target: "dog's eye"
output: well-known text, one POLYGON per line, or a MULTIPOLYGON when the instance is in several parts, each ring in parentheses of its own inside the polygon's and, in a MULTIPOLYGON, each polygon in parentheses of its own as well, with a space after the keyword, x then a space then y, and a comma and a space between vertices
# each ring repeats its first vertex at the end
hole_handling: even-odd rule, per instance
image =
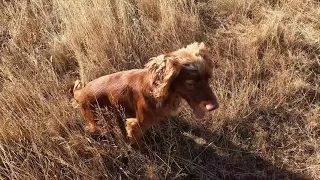
POLYGON ((188 88, 193 88, 195 83, 193 80, 186 80, 185 82, 188 88))

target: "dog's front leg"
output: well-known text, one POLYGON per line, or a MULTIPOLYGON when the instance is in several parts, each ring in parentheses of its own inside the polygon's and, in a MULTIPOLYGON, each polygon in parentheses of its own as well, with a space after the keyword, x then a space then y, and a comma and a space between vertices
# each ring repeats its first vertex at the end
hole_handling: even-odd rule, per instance
POLYGON ((87 124, 85 129, 91 133, 97 133, 97 128, 96 123, 94 119, 94 115, 92 111, 93 111, 93 110, 89 104, 83 104, 81 108, 86 121, 87 121, 87 124))
POLYGON ((143 147, 142 139, 141 141, 143 135, 146 130, 142 124, 140 123, 139 122, 137 118, 128 118, 126 121, 126 126, 127 136, 128 140, 127 138, 128 143, 134 147, 141 148, 143 147))
POLYGON ((138 116, 138 118, 128 118, 126 122, 127 139, 129 144, 133 146, 134 148, 138 148, 142 149, 144 146, 144 144, 142 140, 143 134, 150 128, 154 125, 153 117, 152 119, 151 116, 138 116))

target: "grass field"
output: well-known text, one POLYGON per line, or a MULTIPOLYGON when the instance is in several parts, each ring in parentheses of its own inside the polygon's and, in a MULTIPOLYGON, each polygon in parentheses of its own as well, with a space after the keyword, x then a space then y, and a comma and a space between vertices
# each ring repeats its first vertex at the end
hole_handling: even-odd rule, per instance
POLYGON ((0 6, 0 179, 218 179, 320 179, 320 0, 115 0, 30 0, 26 1, 14 0, 2 0, 0 6), (148 151, 144 152, 133 150, 125 144, 117 128, 111 126, 114 121, 111 114, 101 111, 104 115, 98 118, 105 130, 103 138, 93 138, 84 131, 84 120, 79 110, 71 107, 68 84, 80 77, 85 83, 103 75, 123 70, 143 67, 150 57, 178 49, 195 41, 203 41, 210 47, 215 65, 212 83, 220 104, 220 108, 207 116, 205 120, 196 120, 187 107, 179 116, 169 118, 150 130, 145 137, 148 151))

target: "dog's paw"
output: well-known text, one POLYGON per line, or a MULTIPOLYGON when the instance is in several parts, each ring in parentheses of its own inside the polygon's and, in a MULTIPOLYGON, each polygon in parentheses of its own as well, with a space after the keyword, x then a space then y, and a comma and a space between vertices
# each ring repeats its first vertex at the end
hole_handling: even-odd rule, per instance
POLYGON ((101 133, 101 129, 99 128, 95 125, 90 124, 86 126, 85 127, 85 131, 91 134, 100 134, 101 133))

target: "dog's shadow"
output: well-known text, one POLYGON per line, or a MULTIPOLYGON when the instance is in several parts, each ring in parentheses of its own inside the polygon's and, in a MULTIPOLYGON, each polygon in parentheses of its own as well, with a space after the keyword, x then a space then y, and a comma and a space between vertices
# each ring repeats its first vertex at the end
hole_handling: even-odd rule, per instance
MULTIPOLYGON (((181 117, 177 117, 168 119, 155 126, 144 135, 144 141, 146 145, 146 149, 134 152, 121 156, 119 160, 125 166, 137 160, 135 156, 147 158, 160 167, 161 172, 155 173, 159 175, 165 175, 164 179, 282 179, 308 179, 303 176, 280 167, 275 166, 272 162, 264 159, 257 154, 236 145, 228 136, 223 133, 220 134, 210 130, 202 124, 189 121, 181 117)), ((118 124, 115 120, 113 127, 106 128, 110 130, 105 133, 108 138, 104 140, 104 136, 100 136, 99 141, 102 139, 106 142, 125 145, 121 140, 122 136, 120 130, 121 128, 114 128, 118 124), (115 133, 113 136, 109 136, 111 132, 115 133), (118 132, 113 132, 116 129, 118 129, 118 132)), ((113 116, 109 116, 104 119, 112 119, 113 116)), ((111 124, 110 123, 102 122, 102 124, 111 124)), ((109 158, 105 158, 107 163, 109 158)))
POLYGON ((166 179, 252 179, 305 179, 300 175, 276 166, 256 154, 250 152, 236 145, 227 137, 222 134, 218 134, 208 130, 201 125, 195 124, 191 124, 182 118, 174 118, 164 122, 154 128, 146 134, 145 139, 148 149, 146 153, 152 158, 156 158, 162 161, 166 164, 168 173, 166 179))

